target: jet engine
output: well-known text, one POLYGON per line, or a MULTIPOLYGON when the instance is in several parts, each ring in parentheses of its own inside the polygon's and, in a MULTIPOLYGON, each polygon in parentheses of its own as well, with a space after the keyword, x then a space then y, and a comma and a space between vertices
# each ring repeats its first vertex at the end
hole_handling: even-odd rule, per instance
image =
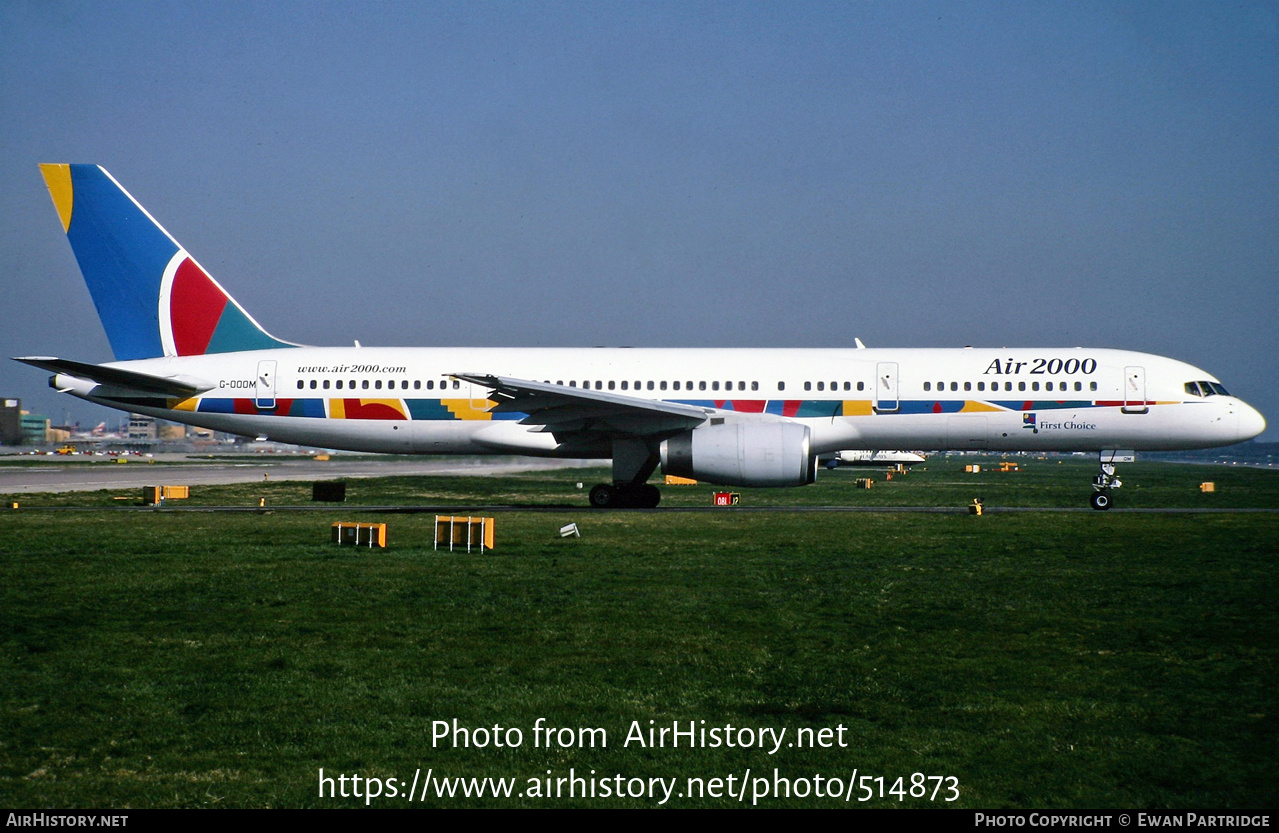
POLYGON ((738 422, 699 427, 664 441, 659 449, 664 473, 723 485, 746 486, 796 486, 810 484, 815 480, 816 459, 811 450, 810 431, 807 426, 790 422, 738 422))

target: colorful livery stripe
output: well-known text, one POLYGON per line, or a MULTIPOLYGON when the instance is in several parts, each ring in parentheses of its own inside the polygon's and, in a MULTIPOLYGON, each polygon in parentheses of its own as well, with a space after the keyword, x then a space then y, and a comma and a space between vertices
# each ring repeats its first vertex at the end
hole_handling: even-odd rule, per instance
MULTIPOLYGON (((172 403, 168 406, 180 410, 218 413, 341 419, 435 421, 483 421, 496 420, 519 421, 528 415, 518 412, 491 412, 495 402, 485 400, 459 399, 374 399, 343 398, 278 399, 274 408, 259 408, 252 398, 225 398, 207 397, 172 403)), ((869 400, 679 400, 680 403, 746 413, 766 413, 790 418, 870 416, 875 413, 869 400)), ((989 402, 970 400, 900 400, 897 411, 878 413, 880 417, 928 414, 990 413, 1119 407, 1123 402, 1068 401, 1064 402, 1029 401, 989 402)), ((1179 404, 1153 401, 1148 405, 1179 404)))

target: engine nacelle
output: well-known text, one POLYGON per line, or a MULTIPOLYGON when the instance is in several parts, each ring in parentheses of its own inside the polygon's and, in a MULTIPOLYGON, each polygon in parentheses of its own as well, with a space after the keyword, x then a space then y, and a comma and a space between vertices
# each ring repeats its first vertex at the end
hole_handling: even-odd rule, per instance
POLYGON ((817 460, 811 450, 810 432, 807 426, 789 422, 738 422, 700 427, 662 442, 660 451, 663 473, 724 485, 743 486, 796 486, 814 483, 817 460))

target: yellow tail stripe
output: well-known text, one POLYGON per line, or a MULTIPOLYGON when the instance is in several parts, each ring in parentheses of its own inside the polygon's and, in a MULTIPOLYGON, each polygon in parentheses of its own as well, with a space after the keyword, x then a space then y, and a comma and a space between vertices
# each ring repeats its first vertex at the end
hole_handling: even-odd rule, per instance
POLYGON ((71 219, 73 204, 73 189, 69 164, 57 164, 41 163, 40 167, 64 229, 64 233, 68 231, 71 219))

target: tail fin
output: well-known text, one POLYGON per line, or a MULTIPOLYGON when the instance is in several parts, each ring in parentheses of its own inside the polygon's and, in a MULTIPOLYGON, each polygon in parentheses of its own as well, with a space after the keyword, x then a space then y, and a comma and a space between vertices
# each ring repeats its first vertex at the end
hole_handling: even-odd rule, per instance
POLYGON ((103 168, 93 165, 41 164, 41 170, 117 360, 216 353, 295 346, 270 336, 103 168))

